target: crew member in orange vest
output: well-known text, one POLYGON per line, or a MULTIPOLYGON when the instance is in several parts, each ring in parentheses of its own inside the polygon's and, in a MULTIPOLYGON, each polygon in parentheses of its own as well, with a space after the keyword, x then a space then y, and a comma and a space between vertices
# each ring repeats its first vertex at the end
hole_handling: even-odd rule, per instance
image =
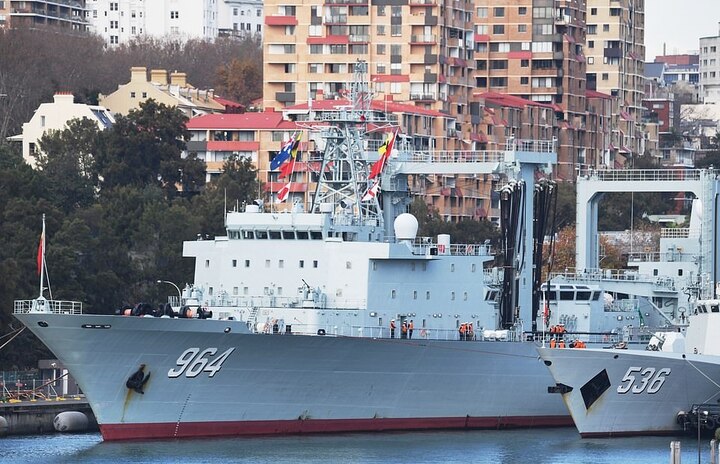
POLYGON ((414 327, 414 323, 411 319, 408 325, 409 334, 409 338, 412 339, 414 327))
POLYGON ((396 329, 395 321, 393 318, 390 323, 391 338, 394 338, 395 336, 395 327, 396 329))
POLYGON ((401 327, 401 338, 406 339, 407 337, 407 333, 408 329, 407 322, 403 321, 401 327))
POLYGON ((466 325, 465 323, 461 323, 459 328, 460 338, 460 340, 465 340, 466 332, 466 325))
POLYGON ((550 341, 550 348, 556 348, 556 344, 557 344, 555 337, 553 337, 550 341))

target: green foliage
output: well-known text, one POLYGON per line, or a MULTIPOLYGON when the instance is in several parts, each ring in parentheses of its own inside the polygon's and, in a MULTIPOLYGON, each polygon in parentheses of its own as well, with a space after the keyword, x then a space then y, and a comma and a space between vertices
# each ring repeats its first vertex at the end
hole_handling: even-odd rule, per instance
POLYGON ((410 207, 410 213, 414 215, 418 220, 418 236, 425 237, 434 237, 440 234, 450 234, 453 243, 474 244, 478 244, 483 243, 487 240, 496 245, 499 239, 499 230, 495 224, 487 220, 480 220, 464 219, 457 223, 448 222, 443 220, 437 210, 429 207, 421 197, 416 197, 410 207))

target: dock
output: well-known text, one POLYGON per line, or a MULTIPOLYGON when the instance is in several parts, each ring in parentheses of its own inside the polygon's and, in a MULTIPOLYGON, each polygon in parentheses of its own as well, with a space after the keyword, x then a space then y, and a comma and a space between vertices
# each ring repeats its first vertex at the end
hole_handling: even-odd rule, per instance
POLYGON ((21 401, 16 401, 0 403, 0 437, 7 435, 21 435, 57 433, 54 423, 56 416, 62 412, 75 411, 82 413, 87 417, 87 426, 85 430, 76 430, 80 432, 91 432, 99 430, 95 417, 87 401, 82 397, 76 397, 66 398, 60 397, 52 400, 48 399, 21 401))

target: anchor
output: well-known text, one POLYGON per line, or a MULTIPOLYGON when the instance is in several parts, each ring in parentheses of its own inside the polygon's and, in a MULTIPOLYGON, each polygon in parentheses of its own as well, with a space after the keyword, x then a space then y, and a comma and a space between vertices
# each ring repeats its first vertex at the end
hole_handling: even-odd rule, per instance
POLYGON ((141 364, 138 370, 130 376, 126 382, 127 388, 132 389, 140 394, 144 394, 143 387, 150 377, 150 373, 145 374, 144 369, 146 364, 141 364))

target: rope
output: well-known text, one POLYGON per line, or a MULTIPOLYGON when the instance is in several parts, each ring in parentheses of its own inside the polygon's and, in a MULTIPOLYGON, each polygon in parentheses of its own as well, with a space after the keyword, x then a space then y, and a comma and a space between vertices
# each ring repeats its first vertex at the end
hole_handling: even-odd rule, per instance
MULTIPOLYGON (((0 350, 6 346, 8 344, 21 333, 25 330, 26 327, 24 326, 16 331, 12 337, 6 342, 2 345, 0 345, 0 350)), ((2 337, 9 335, 11 334, 7 334, 2 337)))
MULTIPOLYGON (((692 367, 699 373, 720 390, 720 384, 719 384, 713 380, 696 366, 686 357, 685 358, 685 359, 690 366, 692 367)), ((704 403, 708 402, 713 396, 717 396, 719 392, 702 402, 704 403)))

